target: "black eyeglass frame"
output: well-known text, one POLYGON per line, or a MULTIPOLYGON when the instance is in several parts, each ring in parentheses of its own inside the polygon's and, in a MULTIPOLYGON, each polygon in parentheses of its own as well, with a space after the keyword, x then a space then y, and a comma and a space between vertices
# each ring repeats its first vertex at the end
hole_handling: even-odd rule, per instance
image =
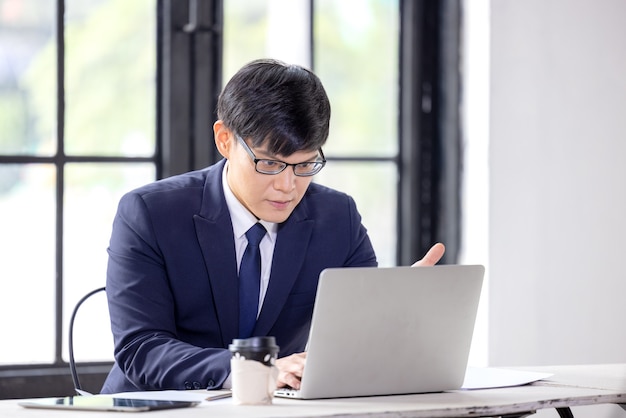
POLYGON ((244 148, 254 163, 255 169, 258 173, 268 175, 275 175, 280 173, 286 169, 289 165, 293 167, 294 175, 301 177, 310 177, 320 172, 324 167, 327 161, 321 148, 317 149, 322 159, 321 161, 307 161, 293 164, 278 160, 264 159, 257 158, 253 151, 241 136, 237 134, 234 135, 240 143, 244 146, 244 148), (266 171, 258 169, 258 163, 264 161, 274 163, 281 165, 281 168, 275 171, 266 171), (318 164, 317 168, 313 171, 309 173, 300 173, 296 172, 296 167, 301 166, 307 164, 318 164))

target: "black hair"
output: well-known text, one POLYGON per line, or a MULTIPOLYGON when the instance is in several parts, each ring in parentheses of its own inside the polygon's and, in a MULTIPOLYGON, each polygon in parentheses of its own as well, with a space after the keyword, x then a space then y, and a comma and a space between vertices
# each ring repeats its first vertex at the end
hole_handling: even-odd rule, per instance
POLYGON ((246 139, 251 139, 253 148, 265 143, 268 152, 288 156, 299 151, 313 151, 321 148, 326 141, 329 133, 330 103, 320 79, 311 71, 301 66, 287 64, 278 60, 260 59, 251 62, 240 69, 228 82, 219 97, 217 107, 217 115, 230 130, 246 139))

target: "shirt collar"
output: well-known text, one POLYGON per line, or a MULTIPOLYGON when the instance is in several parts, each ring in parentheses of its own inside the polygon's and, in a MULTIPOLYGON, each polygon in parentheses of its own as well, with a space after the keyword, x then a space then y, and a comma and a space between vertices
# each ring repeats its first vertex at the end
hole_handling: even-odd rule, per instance
POLYGON ((226 202, 231 218, 235 238, 239 239, 243 237, 249 228, 259 221, 265 228, 271 241, 275 243, 278 228, 278 224, 257 219, 236 197, 228 185, 227 176, 227 172, 229 165, 227 160, 222 173, 222 184, 226 202))

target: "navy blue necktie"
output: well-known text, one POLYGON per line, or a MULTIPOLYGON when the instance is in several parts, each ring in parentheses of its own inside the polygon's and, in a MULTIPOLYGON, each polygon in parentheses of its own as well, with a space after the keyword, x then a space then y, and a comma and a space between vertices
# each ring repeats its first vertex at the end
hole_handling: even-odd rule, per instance
POLYGON ((265 228, 259 223, 255 223, 246 233, 248 244, 240 264, 239 275, 239 338, 247 338, 251 336, 256 322, 260 289, 261 265, 261 258, 259 244, 266 232, 265 228))

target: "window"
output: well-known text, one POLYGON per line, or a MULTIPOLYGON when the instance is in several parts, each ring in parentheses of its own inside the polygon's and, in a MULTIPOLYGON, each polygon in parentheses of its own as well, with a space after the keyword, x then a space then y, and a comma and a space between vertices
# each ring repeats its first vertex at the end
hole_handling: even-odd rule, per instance
MULTIPOLYGON (((2 277, 9 279, 0 281, 0 302, 1 332, 5 335, 20 335, 19 339, 0 345, 0 364, 61 364, 67 361, 65 342, 67 320, 76 301, 88 291, 105 283, 106 251, 112 219, 121 193, 156 178, 155 94, 156 54, 155 42, 156 9, 154 0, 70 0, 58 3, 33 0, 0 0, 0 169, 0 250, 3 254, 2 277)), ((89 359, 111 359, 110 334, 101 332, 92 334, 89 359)))

